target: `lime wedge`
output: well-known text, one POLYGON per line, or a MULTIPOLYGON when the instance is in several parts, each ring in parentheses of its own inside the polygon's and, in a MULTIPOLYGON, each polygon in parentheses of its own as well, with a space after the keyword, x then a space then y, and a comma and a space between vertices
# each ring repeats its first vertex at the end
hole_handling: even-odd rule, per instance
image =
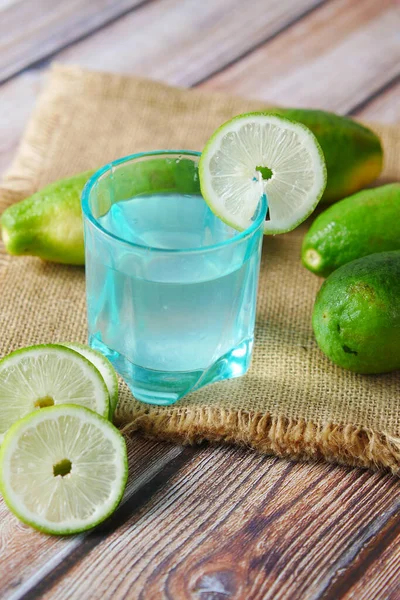
POLYGON ((80 532, 99 524, 113 512, 119 503, 125 488, 128 470, 126 445, 123 437, 111 423, 92 411, 80 406, 66 404, 43 409, 30 414, 13 425, 6 434, 0 450, 0 488, 6 503, 10 509, 21 521, 43 532, 53 534, 71 534, 80 532))
POLYGON ((118 402, 118 380, 116 372, 110 361, 102 354, 89 346, 77 343, 67 342, 61 344, 79 353, 92 363, 98 370, 102 376, 109 392, 111 416, 113 415, 118 402))
POLYGON ((315 136, 306 126, 279 116, 266 113, 251 113, 238 116, 223 125, 211 136, 202 153, 199 165, 201 192, 210 209, 226 223, 239 230, 245 230, 250 224, 261 196, 266 194, 268 205, 268 212, 264 228, 265 234, 274 234, 287 232, 293 229, 308 217, 317 205, 325 189, 327 179, 325 162, 322 150, 315 136))
POLYGON ((102 376, 95 366, 80 354, 64 346, 47 344, 28 347, 13 352, 0 361, 0 441, 7 430, 14 422, 35 410, 58 404, 77 404, 93 410, 105 417, 109 417, 109 394, 102 376))

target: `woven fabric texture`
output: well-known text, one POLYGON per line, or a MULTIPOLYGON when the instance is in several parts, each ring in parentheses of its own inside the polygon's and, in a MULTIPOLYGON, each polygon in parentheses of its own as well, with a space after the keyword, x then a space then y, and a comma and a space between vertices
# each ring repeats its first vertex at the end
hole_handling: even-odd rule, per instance
MULTIPOLYGON (((190 443, 206 440, 245 444, 260 451, 295 458, 320 458, 359 466, 388 468, 396 472, 400 467, 400 372, 377 376, 362 376, 337 368, 318 350, 311 327, 312 306, 321 280, 304 269, 299 260, 302 237, 307 229, 306 223, 291 234, 265 238, 260 279, 254 356, 250 372, 243 378, 212 385, 189 395, 174 406, 166 408, 153 407, 136 402, 122 383, 116 421, 131 431, 138 429, 151 436, 190 443)), ((200 149, 215 128, 235 114, 265 108, 264 103, 221 95, 173 88, 147 80, 85 71, 79 68, 54 66, 30 121, 14 162, 0 185, 0 212, 10 204, 31 194, 51 181, 99 166, 115 158, 138 151, 171 148, 200 149)), ((72 340, 85 342, 86 337, 84 269, 40 262, 37 258, 11 258, 0 249, 0 351, 3 355, 18 347, 38 343, 72 340)), ((373 128, 382 136, 385 152, 385 170, 378 184, 400 179, 400 128, 373 124, 373 128)))

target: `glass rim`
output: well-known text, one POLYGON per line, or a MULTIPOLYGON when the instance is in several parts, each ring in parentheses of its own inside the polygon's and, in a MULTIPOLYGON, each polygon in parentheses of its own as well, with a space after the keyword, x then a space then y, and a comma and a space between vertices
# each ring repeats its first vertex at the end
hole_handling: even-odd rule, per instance
POLYGON ((172 254, 199 253, 216 250, 244 240, 249 237, 257 230, 264 220, 267 207, 267 203, 265 195, 261 197, 256 209, 259 213, 256 218, 247 228, 242 231, 238 231, 233 237, 227 240, 206 246, 190 248, 163 248, 131 242, 114 234, 103 227, 92 213, 89 202, 90 194, 94 186, 104 173, 116 166, 145 157, 179 154, 185 156, 200 157, 202 152, 191 150, 156 150, 152 151, 147 151, 131 154, 109 162, 95 172, 86 183, 81 194, 81 205, 84 218, 91 222, 100 233, 117 242, 138 250, 172 254))

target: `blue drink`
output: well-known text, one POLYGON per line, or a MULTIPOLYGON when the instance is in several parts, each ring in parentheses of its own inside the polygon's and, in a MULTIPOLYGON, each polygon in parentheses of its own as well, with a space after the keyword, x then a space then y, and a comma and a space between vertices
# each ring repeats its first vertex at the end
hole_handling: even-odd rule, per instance
POLYGON ((254 222, 246 232, 240 233, 225 224, 211 212, 198 191, 197 154, 187 155, 160 155, 155 165, 154 153, 151 157, 153 165, 132 170, 132 158, 128 163, 130 175, 141 181, 140 193, 126 197, 128 191, 138 192, 137 188, 126 183, 130 178, 118 178, 109 166, 103 175, 113 193, 106 192, 105 181, 96 187, 91 180, 85 192, 93 211, 92 218, 87 217, 84 203, 88 318, 90 344, 108 357, 139 400, 159 404, 170 404, 192 390, 212 382, 245 374, 250 363, 255 318, 256 294, 265 207, 260 204, 254 222), (167 163, 175 166, 189 162, 169 179, 163 169, 167 163), (146 182, 151 187, 146 194, 142 189, 146 182), (154 179, 161 190, 154 189, 154 179), (149 176, 158 170, 159 177, 149 176))

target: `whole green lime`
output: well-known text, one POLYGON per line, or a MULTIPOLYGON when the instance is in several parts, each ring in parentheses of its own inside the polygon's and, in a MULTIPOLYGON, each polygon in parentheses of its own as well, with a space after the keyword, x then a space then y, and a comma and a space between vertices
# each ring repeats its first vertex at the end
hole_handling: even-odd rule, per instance
POLYGON ((317 296, 313 313, 313 327, 317 342, 321 350, 337 365, 355 372, 368 374, 389 372, 400 368, 400 250, 369 255, 353 261, 337 269, 326 279, 317 296))
POLYGON ((304 238, 302 248, 302 261, 304 266, 316 274, 325 277, 339 267, 360 257, 380 252, 400 250, 400 183, 395 183, 364 190, 353 195, 332 205, 316 218, 304 238))

